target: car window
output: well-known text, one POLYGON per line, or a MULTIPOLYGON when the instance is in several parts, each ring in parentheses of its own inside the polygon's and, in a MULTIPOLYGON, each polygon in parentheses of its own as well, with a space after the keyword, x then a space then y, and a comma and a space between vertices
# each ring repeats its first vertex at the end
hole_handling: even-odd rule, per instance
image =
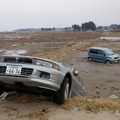
POLYGON ((98 54, 100 55, 104 55, 104 52, 102 50, 98 50, 98 54))
POLYGON ((108 55, 113 55, 115 53, 113 51, 109 49, 105 49, 105 53, 108 55))
POLYGON ((0 57, 0 61, 1 63, 3 58, 1 57, 0 57))
POLYGON ((90 52, 91 53, 98 54, 98 50, 94 49, 90 49, 89 53, 90 52))

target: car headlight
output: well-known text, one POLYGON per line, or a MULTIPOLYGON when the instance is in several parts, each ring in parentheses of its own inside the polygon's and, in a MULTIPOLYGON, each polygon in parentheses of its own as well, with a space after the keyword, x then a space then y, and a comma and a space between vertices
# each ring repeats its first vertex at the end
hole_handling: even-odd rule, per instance
POLYGON ((111 60, 114 60, 114 57, 110 57, 111 60))
POLYGON ((54 63, 53 65, 52 63, 52 68, 57 70, 61 70, 60 69, 58 65, 54 63))
POLYGON ((41 79, 42 78, 49 79, 50 77, 50 73, 44 72, 41 71, 40 74, 41 79))

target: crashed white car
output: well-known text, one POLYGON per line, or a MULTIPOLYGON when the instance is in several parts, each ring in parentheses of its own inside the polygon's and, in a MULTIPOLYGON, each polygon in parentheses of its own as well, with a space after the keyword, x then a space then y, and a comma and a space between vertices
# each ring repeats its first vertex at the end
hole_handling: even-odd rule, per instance
POLYGON ((48 93, 50 96, 50 93, 53 97, 53 102, 57 103, 58 104, 63 104, 65 101, 65 99, 70 97, 74 95, 85 95, 85 93, 83 85, 81 80, 77 73, 77 71, 72 68, 68 68, 60 63, 53 61, 45 59, 35 57, 21 56, 0 56, 0 94, 1 94, 5 91, 31 92, 34 93, 48 93))

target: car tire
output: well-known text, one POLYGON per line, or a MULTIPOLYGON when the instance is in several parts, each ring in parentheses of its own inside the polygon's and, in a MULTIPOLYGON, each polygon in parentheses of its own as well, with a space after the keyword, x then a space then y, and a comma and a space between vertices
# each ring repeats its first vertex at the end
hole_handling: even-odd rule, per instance
POLYGON ((54 103, 61 105, 59 104, 64 104, 65 101, 68 97, 69 99, 70 89, 70 83, 68 78, 65 78, 62 84, 61 85, 60 89, 57 91, 53 97, 53 102, 56 102, 54 103))
POLYGON ((0 96, 4 91, 4 90, 3 86, 0 85, 0 96))
POLYGON ((111 61, 110 60, 106 60, 105 64, 106 63, 107 64, 111 64, 111 61))
POLYGON ((92 62, 90 61, 92 61, 94 60, 90 57, 89 56, 88 61, 92 62))

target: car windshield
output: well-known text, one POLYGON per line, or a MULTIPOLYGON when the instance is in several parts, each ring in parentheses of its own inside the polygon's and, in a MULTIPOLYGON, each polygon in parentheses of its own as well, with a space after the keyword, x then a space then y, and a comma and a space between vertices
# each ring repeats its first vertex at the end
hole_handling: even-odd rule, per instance
POLYGON ((109 49, 105 49, 105 53, 108 55, 113 55, 115 53, 113 51, 109 49))

